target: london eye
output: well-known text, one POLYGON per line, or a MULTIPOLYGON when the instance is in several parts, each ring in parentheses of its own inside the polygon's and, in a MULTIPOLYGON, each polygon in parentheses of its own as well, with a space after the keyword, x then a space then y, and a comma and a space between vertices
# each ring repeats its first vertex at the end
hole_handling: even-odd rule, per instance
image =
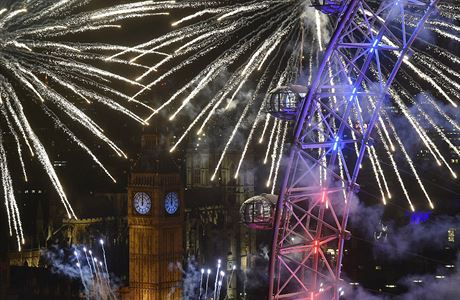
POLYGON ((379 110, 389 95, 389 89, 402 63, 411 53, 411 47, 436 5, 438 1, 384 1, 379 6, 362 0, 338 1, 313 1, 314 6, 324 13, 336 15, 337 24, 316 75, 304 98, 294 89, 282 89, 273 91, 269 111, 273 116, 284 120, 295 119, 294 133, 288 163, 284 170, 284 177, 277 204, 273 227, 273 241, 270 265, 269 299, 339 299, 342 291, 341 271, 344 243, 351 235, 347 228, 350 205, 359 189, 357 179, 361 164, 368 148, 375 144, 372 132, 379 118, 379 110), (416 24, 413 30, 407 30, 404 20, 409 10, 418 10, 416 24), (332 256, 325 252, 327 248, 337 249, 337 256, 332 256), (386 58, 393 55, 392 61, 386 58))

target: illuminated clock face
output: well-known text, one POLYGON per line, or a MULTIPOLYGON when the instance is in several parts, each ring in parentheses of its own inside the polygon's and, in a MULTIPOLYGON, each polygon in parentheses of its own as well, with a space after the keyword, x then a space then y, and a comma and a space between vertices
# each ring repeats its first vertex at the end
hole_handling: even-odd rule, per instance
POLYGON ((164 204, 166 212, 171 215, 176 213, 179 207, 179 198, 177 193, 175 192, 169 192, 165 197, 165 202, 164 204))
POLYGON ((149 195, 147 193, 143 192, 139 192, 134 195, 134 207, 137 213, 144 215, 149 213, 151 208, 151 199, 149 195))

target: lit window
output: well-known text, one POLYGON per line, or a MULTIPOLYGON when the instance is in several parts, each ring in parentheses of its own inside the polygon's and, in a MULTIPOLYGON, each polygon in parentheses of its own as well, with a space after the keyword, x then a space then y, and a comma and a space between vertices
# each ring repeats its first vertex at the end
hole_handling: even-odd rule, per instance
POLYGON ((455 230, 456 232, 455 228, 450 228, 448 231, 448 242, 450 242, 454 243, 455 241, 455 230))

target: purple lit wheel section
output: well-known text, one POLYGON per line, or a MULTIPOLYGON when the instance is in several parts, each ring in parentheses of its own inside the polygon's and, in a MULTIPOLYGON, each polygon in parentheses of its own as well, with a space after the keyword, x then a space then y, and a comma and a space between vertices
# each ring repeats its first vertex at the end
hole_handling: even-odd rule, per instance
POLYGON ((311 0, 312 6, 321 11, 322 13, 330 15, 333 14, 338 14, 343 10, 344 2, 346 2, 347 1, 337 0, 311 0))

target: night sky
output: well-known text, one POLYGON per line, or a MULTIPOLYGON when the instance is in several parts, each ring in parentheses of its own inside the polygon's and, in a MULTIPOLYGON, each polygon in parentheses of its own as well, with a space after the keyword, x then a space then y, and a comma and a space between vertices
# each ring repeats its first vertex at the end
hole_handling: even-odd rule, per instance
MULTIPOLYGON (((181 118, 173 124, 164 125, 170 112, 174 111, 174 106, 152 119, 150 126, 143 126, 130 119, 99 105, 88 107, 86 103, 67 92, 61 92, 76 102, 78 107, 84 107, 85 112, 97 121, 111 139, 127 153, 128 159, 119 158, 109 147, 95 138, 91 133, 76 126, 69 125, 94 152, 116 179, 118 183, 113 183, 91 160, 88 156, 72 144, 47 118, 40 114, 34 114, 30 122, 45 146, 52 161, 64 162, 56 170, 69 199, 75 208, 77 216, 82 218, 97 215, 110 215, 111 211, 104 211, 104 204, 93 205, 91 195, 98 193, 121 193, 126 192, 128 177, 131 167, 140 154, 140 136, 157 128, 169 127, 175 134, 180 134, 192 118, 181 118)), ((373 207, 359 211, 367 216, 351 216, 352 231, 356 229, 356 238, 347 245, 351 252, 346 259, 345 272, 351 274, 368 262, 373 264, 390 256, 394 253, 396 245, 387 248, 379 246, 378 241, 372 238, 373 234, 363 227, 363 223, 378 227, 380 220, 390 226, 394 231, 389 233, 389 240, 403 236, 412 217, 401 190, 397 189, 396 178, 388 175, 394 196, 385 208, 381 207, 380 195, 368 162, 367 167, 363 169, 358 180, 361 186, 359 196, 365 207, 373 207), (352 250, 357 248, 361 249, 355 257, 352 250)), ((406 142, 411 145, 410 152, 414 157, 422 179, 429 193, 435 202, 436 209, 415 228, 410 229, 411 234, 424 235, 424 229, 447 236, 447 232, 435 230, 436 224, 458 225, 458 214, 460 210, 460 182, 452 178, 445 169, 438 168, 431 160, 417 157, 421 143, 412 133, 402 134, 406 142)), ((72 41, 116 43, 122 45, 135 45, 167 32, 171 28, 170 23, 188 11, 173 13, 169 16, 157 16, 116 22, 123 27, 117 30, 111 29, 72 35, 72 41)), ((33 232, 35 221, 35 209, 33 201, 29 201, 25 191, 41 190, 51 202, 60 205, 56 194, 38 163, 26 155, 25 160, 28 170, 29 182, 23 183, 20 168, 11 166, 14 186, 27 235, 29 230, 33 232)), ((429 247, 429 241, 418 240, 413 243, 418 246, 413 250, 410 245, 401 250, 403 268, 396 273, 402 277, 412 273, 413 264, 452 262, 455 256, 454 250, 448 255, 436 247, 429 247)), ((203 68, 209 57, 205 57, 169 79, 161 82, 157 88, 144 94, 139 100, 153 107, 157 107, 180 86, 203 68)), ((419 212, 428 212, 429 209, 407 165, 401 164, 400 171, 407 184, 408 189, 419 212)), ((8 247, 11 251, 15 247, 14 238, 8 240, 8 229, 5 219, 5 210, 2 209, 0 240, 3 257, 5 257, 8 247)), ((140 72, 136 68, 112 65, 108 63, 97 62, 96 65, 131 78, 137 77, 140 72)), ((426 36, 433 43, 439 45, 455 54, 459 54, 458 44, 448 39, 426 36)), ((262 193, 264 182, 262 174, 266 174, 269 167, 260 164, 254 169, 260 177, 257 182, 256 194, 262 193)), ((228 133, 230 128, 213 124, 216 135, 210 138, 218 142, 220 136, 228 133)), ((85 9, 104 7, 122 1, 96 0, 85 9)), ((116 88, 131 96, 138 89, 130 85, 117 83, 116 88)), ((183 162, 186 145, 185 142, 173 157, 179 164, 183 162)), ((264 146, 256 145, 254 152, 258 161, 263 160, 264 146)), ((24 109, 30 112, 38 109, 38 104, 31 100, 26 103, 24 109)), ((152 55, 148 55, 138 62, 151 66, 153 60, 158 58, 152 55)), ((8 150, 14 149, 14 143, 11 136, 4 134, 8 150)), ((382 167, 390 174, 391 164, 382 156, 382 167)), ((148 113, 139 106, 133 105, 128 107, 142 115, 148 113)), ((21 97, 29 98, 30 94, 23 90, 17 94, 21 97)), ((395 259, 388 264, 398 268, 399 260, 395 259)), ((408 124, 401 119, 399 123, 403 131, 408 124)), ((455 144, 460 147, 460 136, 457 131, 455 144)), ((456 173, 460 174, 460 163, 454 165, 456 173)), ((449 153, 448 147, 442 146, 441 153, 449 153)), ((430 87, 424 83, 420 83, 430 92, 430 87)), ((458 119, 458 111, 454 111, 454 118, 458 119)), ((195 143, 193 138, 186 142, 195 143)), ((449 61, 445 59, 444 64, 449 65, 449 61)), ((398 156, 398 161, 402 161, 402 156, 398 156)), ((213 86, 216 91, 220 86, 213 86)), ((414 91, 408 86, 409 92, 414 91)), ((211 53, 210 57, 217 54, 211 53)))

